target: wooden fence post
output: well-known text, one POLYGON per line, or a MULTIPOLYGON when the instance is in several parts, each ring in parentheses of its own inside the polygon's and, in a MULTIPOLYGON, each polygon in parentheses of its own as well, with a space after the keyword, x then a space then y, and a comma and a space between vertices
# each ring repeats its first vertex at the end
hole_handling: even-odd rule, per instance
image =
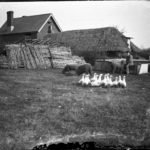
POLYGON ((53 57, 49 47, 48 48, 48 49, 50 56, 51 67, 54 68, 53 59, 53 57))

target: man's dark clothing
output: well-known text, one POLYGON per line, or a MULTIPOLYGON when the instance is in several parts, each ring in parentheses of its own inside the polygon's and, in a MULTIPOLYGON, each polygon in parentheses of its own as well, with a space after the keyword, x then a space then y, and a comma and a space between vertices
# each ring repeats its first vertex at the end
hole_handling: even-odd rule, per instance
POLYGON ((132 66, 133 64, 133 57, 130 53, 126 58, 126 73, 129 74, 129 66, 132 66))

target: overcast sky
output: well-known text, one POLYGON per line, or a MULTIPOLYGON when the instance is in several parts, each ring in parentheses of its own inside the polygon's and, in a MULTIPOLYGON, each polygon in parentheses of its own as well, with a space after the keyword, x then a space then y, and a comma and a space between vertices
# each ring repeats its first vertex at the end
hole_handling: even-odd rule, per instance
POLYGON ((74 1, 52 2, 46 2, 0 2, 0 27, 6 20, 6 12, 10 10, 14 10, 14 17, 20 17, 24 15, 32 15, 48 13, 53 13, 58 23, 63 31, 81 29, 98 28, 110 26, 117 26, 119 30, 123 30, 126 36, 130 36, 134 38, 132 41, 139 47, 146 48, 150 47, 150 2, 146 1, 74 1))

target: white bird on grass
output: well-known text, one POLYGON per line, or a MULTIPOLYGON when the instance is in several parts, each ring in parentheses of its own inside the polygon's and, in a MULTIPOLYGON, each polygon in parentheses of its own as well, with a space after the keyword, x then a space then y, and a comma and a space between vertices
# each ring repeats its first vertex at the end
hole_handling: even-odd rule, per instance
POLYGON ((121 76, 119 76, 119 81, 118 79, 119 85, 119 87, 126 88, 126 77, 124 75, 122 80, 121 76))
POLYGON ((93 77, 90 79, 91 81, 92 82, 96 80, 97 80, 97 78, 98 74, 96 73, 94 73, 93 77))
POLYGON ((106 80, 104 84, 104 87, 107 87, 105 88, 110 87, 110 74, 108 74, 110 73, 106 74, 106 80))
POLYGON ((109 78, 109 86, 112 87, 113 85, 112 79, 112 75, 110 75, 109 78))
POLYGON ((107 80, 106 82, 107 78, 107 76, 106 73, 101 81, 101 86, 104 87, 105 87, 107 83, 106 84, 107 80))
POLYGON ((102 83, 102 75, 101 73, 98 77, 98 83, 100 87, 102 83))
POLYGON ((118 76, 117 78, 116 76, 114 81, 112 81, 112 86, 114 87, 118 87, 118 76))
POLYGON ((84 84, 82 85, 86 86, 90 85, 91 82, 89 77, 91 76, 88 74, 86 74, 84 80, 84 84))
POLYGON ((122 80, 120 75, 119 74, 118 82, 118 86, 121 87, 122 85, 122 80))
POLYGON ((100 85, 98 81, 98 76, 97 79, 96 79, 92 81, 91 82, 91 86, 95 86, 98 87, 100 85))
POLYGON ((78 84, 81 84, 81 86, 84 82, 85 78, 85 74, 83 73, 81 78, 78 82, 78 84))
POLYGON ((123 76, 122 85, 123 88, 126 88, 127 85, 126 80, 126 76, 123 76))

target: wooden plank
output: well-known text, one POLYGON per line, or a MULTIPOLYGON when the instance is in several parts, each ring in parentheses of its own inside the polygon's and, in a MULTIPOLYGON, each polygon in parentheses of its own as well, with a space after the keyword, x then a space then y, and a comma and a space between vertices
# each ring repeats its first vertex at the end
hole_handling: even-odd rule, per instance
POLYGON ((29 59, 26 52, 26 47, 24 46, 23 45, 22 50, 23 54, 25 59, 24 59, 27 69, 31 69, 32 67, 29 61, 29 59))
POLYGON ((22 43, 20 46, 20 54, 24 67, 27 68, 27 65, 25 57, 22 49, 23 49, 22 43))
POLYGON ((26 53, 29 61, 33 70, 34 69, 36 68, 36 65, 33 57, 32 56, 31 52, 28 45, 26 43, 25 45, 26 49, 26 53))
POLYGON ((9 68, 8 64, 8 60, 7 56, 3 55, 1 55, 0 58, 0 68, 9 68))
POLYGON ((29 46, 31 54, 34 59, 36 67, 36 68, 40 68, 41 65, 39 59, 35 50, 33 46, 29 45, 31 46, 29 46))
POLYGON ((19 68, 20 64, 20 54, 19 56, 20 49, 19 44, 17 49, 16 50, 16 54, 15 52, 16 58, 17 68, 19 68))
POLYGON ((16 67, 15 58, 15 54, 14 56, 15 50, 14 51, 15 47, 13 45, 9 46, 11 45, 7 46, 7 50, 8 60, 9 68, 11 69, 15 69, 16 67))
POLYGON ((46 57, 45 59, 44 57, 44 60, 46 64, 47 68, 51 68, 50 58, 46 57))
POLYGON ((42 68, 46 69, 47 67, 46 68, 46 64, 44 60, 44 59, 40 53, 39 46, 36 45, 35 47, 33 44, 28 44, 29 49, 30 47, 30 51, 32 55, 32 57, 33 57, 37 68, 41 68, 44 69, 42 68))
POLYGON ((49 47, 48 46, 49 56, 50 54, 50 59, 51 67, 54 68, 53 59, 53 57, 49 47))
POLYGON ((47 67, 46 68, 46 64, 44 60, 44 59, 40 53, 40 48, 39 45, 35 51, 37 56, 39 60, 41 65, 40 66, 41 68, 46 69, 47 67))
POLYGON ((19 47, 15 47, 12 49, 13 53, 13 64, 14 62, 13 68, 16 69, 18 68, 17 58, 16 54, 17 56, 17 51, 19 47))
POLYGON ((10 54, 10 50, 8 46, 6 46, 6 53, 8 60, 8 66, 10 69, 11 62, 11 60, 10 57, 11 59, 10 54))
POLYGON ((22 64, 21 59, 20 51, 22 50, 20 50, 21 48, 19 44, 17 49, 16 50, 15 56, 16 55, 17 68, 21 67, 22 64))

